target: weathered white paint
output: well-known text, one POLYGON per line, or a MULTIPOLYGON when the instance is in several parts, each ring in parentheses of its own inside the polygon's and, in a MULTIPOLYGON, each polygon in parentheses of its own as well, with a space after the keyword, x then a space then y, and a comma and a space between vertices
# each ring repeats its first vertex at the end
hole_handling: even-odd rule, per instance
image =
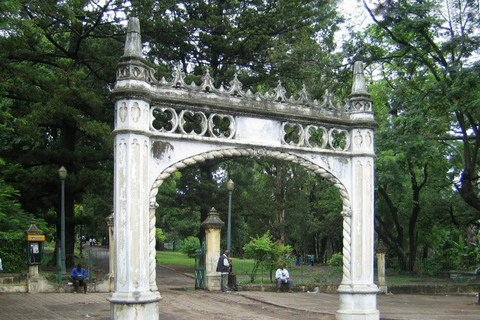
MULTIPOLYGON (((380 319, 376 304, 377 286, 373 283, 374 233, 373 171, 375 154, 373 130, 376 125, 361 63, 355 63, 352 93, 344 106, 335 106, 328 91, 321 103, 309 100, 305 87, 299 94, 299 98, 288 98, 280 82, 271 95, 256 94, 244 90, 236 77, 231 81, 229 88, 214 88, 213 80, 207 72, 201 85, 186 84, 180 67, 175 70, 171 81, 156 80, 142 57, 138 18, 131 18, 129 24, 125 52, 117 70, 117 81, 112 94, 116 104, 115 131, 115 253, 115 289, 110 298, 113 319, 158 319, 160 294, 155 284, 155 254, 154 239, 156 195, 163 181, 173 173, 188 166, 214 158, 257 157, 268 157, 297 163, 332 183, 339 191, 343 204, 343 279, 339 288, 340 304, 336 319, 380 319), (194 114, 202 119, 199 132, 188 132, 185 114, 194 114), (153 118, 158 111, 170 114, 170 127, 158 127, 153 118), (215 129, 215 119, 228 119, 230 132, 225 137, 215 129), (323 139, 316 141, 310 139, 314 131, 323 139), (297 133, 294 139, 285 133, 291 129, 297 133)), ((219 229, 207 230, 207 252, 214 252, 206 261, 206 282, 210 289, 218 285, 218 275, 214 271, 219 254, 219 229)))

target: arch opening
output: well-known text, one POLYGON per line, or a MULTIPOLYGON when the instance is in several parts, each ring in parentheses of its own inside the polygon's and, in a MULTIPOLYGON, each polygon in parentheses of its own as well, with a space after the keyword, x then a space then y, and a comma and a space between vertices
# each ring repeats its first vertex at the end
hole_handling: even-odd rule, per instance
POLYGON ((342 252, 343 256, 343 273, 342 284, 346 284, 350 283, 351 277, 351 234, 352 230, 351 225, 351 211, 352 211, 350 198, 347 190, 343 183, 332 173, 323 167, 313 162, 291 153, 265 149, 241 148, 228 149, 216 150, 203 153, 187 158, 172 164, 157 175, 157 178, 153 184, 150 191, 150 202, 152 210, 150 225, 150 233, 155 233, 155 210, 158 206, 156 199, 159 187, 163 184, 163 182, 176 172, 190 166, 210 160, 223 159, 233 159, 243 157, 256 159, 261 158, 270 158, 290 162, 300 166, 332 184, 338 192, 342 202, 343 229, 342 227, 343 248, 342 252))

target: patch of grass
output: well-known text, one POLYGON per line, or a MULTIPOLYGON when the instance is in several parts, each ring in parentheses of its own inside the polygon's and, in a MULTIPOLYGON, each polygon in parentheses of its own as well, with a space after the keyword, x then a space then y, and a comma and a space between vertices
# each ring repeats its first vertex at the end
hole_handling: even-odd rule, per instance
POLYGON ((195 266, 195 258, 190 258, 186 255, 182 253, 178 252, 166 251, 157 251, 156 257, 157 261, 157 264, 161 266, 164 265, 180 265, 184 266, 193 267, 195 266))
POLYGON ((387 285, 395 285, 428 284, 432 284, 447 283, 452 281, 448 278, 434 277, 428 276, 419 276, 404 274, 396 274, 394 275, 386 275, 387 285))

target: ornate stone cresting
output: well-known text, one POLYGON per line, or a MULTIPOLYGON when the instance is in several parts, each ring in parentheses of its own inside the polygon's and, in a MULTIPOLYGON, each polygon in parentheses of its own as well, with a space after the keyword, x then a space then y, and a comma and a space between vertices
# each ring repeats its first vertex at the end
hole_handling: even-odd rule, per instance
POLYGON ((222 97, 237 97, 246 100, 266 102, 273 102, 331 111, 344 112, 349 112, 352 108, 349 99, 343 105, 335 104, 332 93, 327 89, 320 103, 316 100, 311 100, 305 84, 298 93, 289 95, 286 89, 278 79, 278 85, 270 91, 263 93, 253 93, 250 89, 244 90, 243 85, 238 78, 237 72, 229 83, 230 86, 226 88, 222 85, 215 87, 215 80, 207 70, 202 78, 202 82, 198 85, 194 82, 187 83, 185 79, 186 77, 181 63, 178 63, 173 70, 171 80, 163 78, 159 81, 155 80, 153 73, 154 69, 143 70, 137 70, 129 68, 119 68, 120 71, 117 75, 117 79, 122 79, 126 77, 139 76, 143 74, 148 74, 146 81, 160 88, 172 88, 179 90, 190 92, 205 93, 222 97))

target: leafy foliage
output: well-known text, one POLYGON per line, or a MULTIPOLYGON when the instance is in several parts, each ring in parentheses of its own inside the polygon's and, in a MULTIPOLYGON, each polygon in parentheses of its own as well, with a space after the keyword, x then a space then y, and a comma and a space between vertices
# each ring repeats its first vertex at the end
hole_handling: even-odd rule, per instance
POLYGON ((21 272, 25 271, 27 266, 26 261, 26 255, 25 250, 27 242, 25 234, 22 232, 0 232, 0 258, 2 259, 2 263, 3 271, 9 273, 14 273, 21 272))
POLYGON ((184 239, 183 244, 181 250, 182 253, 186 254, 189 258, 194 258, 196 253, 196 250, 200 248, 200 241, 197 237, 191 236, 184 239))
POLYGON ((376 232, 398 258, 401 269, 411 271, 420 253, 423 260, 444 250, 439 246, 445 239, 439 239, 438 234, 449 234, 452 230, 466 232, 469 224, 478 225, 480 209, 478 177, 478 164, 480 109, 471 109, 472 105, 478 105, 478 84, 473 79, 478 77, 479 27, 479 12, 478 1, 422 1, 400 0, 396 1, 363 2, 374 23, 366 30, 353 35, 349 44, 345 48, 352 60, 364 60, 369 64, 376 81, 370 88, 375 106, 376 118, 380 125, 376 138, 376 232), (458 201, 460 196, 464 204, 458 201))
POLYGON ((342 266, 343 264, 343 255, 340 253, 335 253, 337 254, 333 254, 331 258, 327 261, 327 265, 332 266, 342 266))
POLYGON ((278 264, 284 261, 285 257, 291 253, 293 249, 288 245, 284 246, 275 244, 272 237, 268 231, 262 236, 253 237, 249 243, 245 244, 244 249, 246 257, 254 259, 255 263, 250 274, 250 279, 253 284, 256 276, 256 272, 259 266, 262 265, 270 270, 270 274, 271 276, 273 271, 278 265, 278 264))
MULTIPOLYGON (((7 170, 2 170, 0 178, 19 192, 18 199, 25 211, 45 220, 49 225, 60 225, 60 184, 57 171, 62 165, 67 168, 68 174, 65 184, 65 199, 67 264, 72 266, 75 237, 75 227, 74 204, 80 202, 87 191, 111 198, 107 202, 111 203, 112 193, 104 190, 111 190, 112 151, 111 124, 113 115, 108 96, 109 88, 115 79, 115 66, 120 56, 122 45, 121 27, 106 20, 107 13, 113 13, 120 2, 76 1, 28 1, 11 0, 0 6, 0 23, 2 27, 0 61, 1 84, 0 89, 0 104, 3 116, 1 135, 7 134, 12 139, 1 139, 6 142, 0 149, 0 157, 10 164, 7 170)), ((103 220, 111 212, 111 208, 97 208, 98 201, 94 201, 85 205, 86 213, 95 224, 86 227, 89 233, 95 234, 99 225, 95 219, 103 220)))

